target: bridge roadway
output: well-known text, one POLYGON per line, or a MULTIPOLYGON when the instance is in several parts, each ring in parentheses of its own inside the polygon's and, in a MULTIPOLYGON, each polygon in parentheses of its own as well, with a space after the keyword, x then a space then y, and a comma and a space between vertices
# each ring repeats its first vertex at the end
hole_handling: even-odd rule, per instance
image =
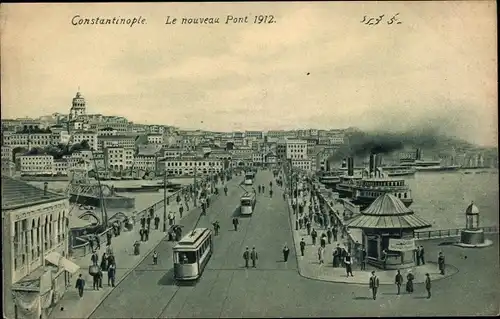
MULTIPOLYGON (((200 281, 194 285, 176 286, 173 280, 171 243, 163 240, 156 249, 159 254, 159 264, 153 267, 151 254, 126 278, 122 281, 94 312, 90 318, 115 318, 262 317, 360 316, 465 315, 474 315, 498 313, 498 285, 496 280, 490 284, 477 282, 498 277, 498 270, 491 263, 498 265, 498 256, 476 257, 481 259, 483 266, 479 265, 478 271, 470 270, 433 283, 433 299, 424 300, 425 292, 421 285, 416 285, 416 295, 395 296, 393 287, 380 287, 379 300, 372 300, 367 286, 323 282, 302 278, 298 273, 288 214, 282 195, 282 190, 274 186, 275 193, 271 199, 268 194, 258 194, 255 212, 252 217, 240 218, 240 227, 236 233, 231 224, 233 215, 238 214, 239 198, 243 191, 237 184, 243 179, 238 175, 229 182, 229 193, 227 197, 223 195, 209 208, 208 215, 200 220, 199 227, 211 227, 211 222, 219 220, 221 226, 220 235, 215 238, 213 255, 200 281), (244 269, 242 255, 247 245, 250 249, 255 246, 259 254, 257 269, 244 269), (289 263, 283 263, 281 251, 284 243, 288 243, 290 250, 289 263)), ((264 184, 268 193, 271 171, 261 171, 257 174, 255 185, 264 184)), ((198 214, 191 214, 183 223, 187 229, 194 224, 198 214)), ((474 266, 475 251, 471 249, 469 263, 474 266)), ((430 246, 426 249, 430 256, 437 253, 430 246)), ((456 265, 457 260, 449 255, 448 262, 456 265)), ((463 256, 458 258, 464 262, 463 256)))

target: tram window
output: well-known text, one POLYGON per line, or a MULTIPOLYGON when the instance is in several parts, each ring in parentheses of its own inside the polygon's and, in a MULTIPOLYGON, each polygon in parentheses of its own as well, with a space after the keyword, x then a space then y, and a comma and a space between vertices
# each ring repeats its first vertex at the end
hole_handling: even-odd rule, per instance
POLYGON ((182 264, 191 264, 196 263, 196 252, 179 252, 179 262, 182 264))

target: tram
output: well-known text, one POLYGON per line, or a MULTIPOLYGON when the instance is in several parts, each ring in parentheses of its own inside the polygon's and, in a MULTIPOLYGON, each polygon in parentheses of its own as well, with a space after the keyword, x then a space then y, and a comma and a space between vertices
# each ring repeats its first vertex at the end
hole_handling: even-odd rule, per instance
POLYGON ((240 200, 240 214, 243 215, 251 215, 253 212, 255 207, 256 201, 256 197, 254 192, 248 192, 244 194, 243 194, 240 200))
POLYGON ((253 184, 254 176, 255 178, 255 173, 253 172, 246 172, 245 175, 244 181, 244 185, 251 185, 253 184))
POLYGON ((200 278, 213 252, 213 244, 212 231, 207 228, 196 228, 194 231, 190 232, 185 236, 174 246, 173 251, 174 273, 174 278, 179 281, 185 281, 196 280, 200 278))

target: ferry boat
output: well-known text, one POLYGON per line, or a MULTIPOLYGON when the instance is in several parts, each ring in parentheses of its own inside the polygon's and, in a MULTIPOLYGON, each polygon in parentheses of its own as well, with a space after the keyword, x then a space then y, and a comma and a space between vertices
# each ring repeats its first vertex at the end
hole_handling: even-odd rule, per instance
POLYGON ((455 157, 456 156, 452 155, 451 162, 450 164, 444 165, 442 164, 442 160, 422 160, 422 151, 417 149, 416 154, 416 159, 413 161, 409 161, 407 160, 401 161, 400 165, 406 167, 413 167, 417 171, 421 172, 426 171, 455 171, 461 168, 461 166, 455 163, 455 157))
POLYGON ((340 199, 341 198, 352 197, 353 193, 353 188, 358 182, 362 180, 362 176, 355 176, 343 175, 345 176, 340 176, 340 181, 336 186, 336 190, 339 194, 340 199))
POLYGON ((326 186, 326 187, 335 189, 336 185, 341 182, 341 177, 344 173, 340 171, 325 171, 320 173, 319 178, 319 182, 326 186))
POLYGON ((411 176, 415 174, 416 170, 414 167, 401 165, 392 165, 390 166, 385 166, 381 167, 383 170, 389 177, 394 176, 411 176))
POLYGON ((405 183, 405 179, 399 179, 382 176, 379 173, 379 176, 360 180, 351 188, 353 189, 352 202, 357 205, 360 205, 362 210, 368 207, 378 197, 386 193, 391 193, 402 201, 408 208, 413 202, 410 189, 405 183))

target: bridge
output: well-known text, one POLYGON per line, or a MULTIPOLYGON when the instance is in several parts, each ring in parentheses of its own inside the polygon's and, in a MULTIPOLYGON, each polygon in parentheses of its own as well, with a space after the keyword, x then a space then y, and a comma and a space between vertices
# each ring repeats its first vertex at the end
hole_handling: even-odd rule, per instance
POLYGON ((105 202, 107 208, 127 209, 131 209, 135 208, 135 198, 127 197, 115 194, 113 187, 101 184, 101 188, 100 188, 98 184, 80 183, 71 183, 68 188, 68 192, 71 202, 97 207, 101 207, 102 200, 101 199, 101 190, 102 188, 102 198, 105 202))

